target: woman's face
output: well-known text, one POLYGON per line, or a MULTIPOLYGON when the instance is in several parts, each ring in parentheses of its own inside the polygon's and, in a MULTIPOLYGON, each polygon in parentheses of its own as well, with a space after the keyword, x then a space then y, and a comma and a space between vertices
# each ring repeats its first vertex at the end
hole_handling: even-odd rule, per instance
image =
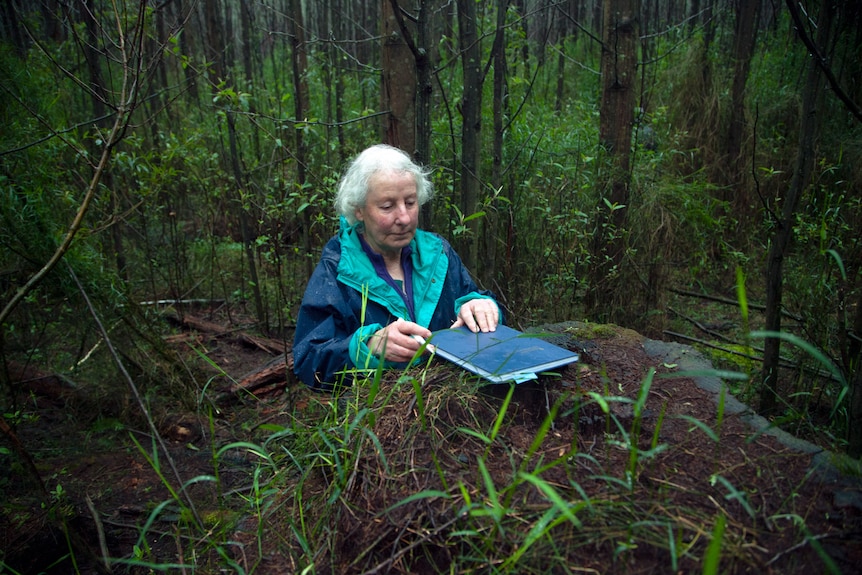
POLYGON ((418 223, 419 205, 415 177, 410 173, 385 171, 374 174, 369 181, 369 189, 364 206, 356 209, 356 219, 364 223, 364 233, 366 241, 374 251, 384 256, 398 253, 413 240, 418 223))

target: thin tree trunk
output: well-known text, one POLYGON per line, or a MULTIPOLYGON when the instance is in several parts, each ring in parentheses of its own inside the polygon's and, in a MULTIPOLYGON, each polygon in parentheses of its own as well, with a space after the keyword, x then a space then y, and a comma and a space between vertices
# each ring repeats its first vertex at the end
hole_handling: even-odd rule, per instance
POLYGON ((381 29, 382 43, 381 58, 382 62, 381 109, 390 111, 383 118, 382 129, 384 142, 404 150, 413 157, 416 147, 416 111, 415 107, 417 79, 414 57, 408 45, 407 37, 409 33, 399 24, 400 8, 396 0, 382 0, 382 16, 381 29))
MULTIPOLYGON (((187 100, 194 106, 198 105, 200 101, 200 96, 198 88, 197 77, 195 66, 187 65, 182 67, 182 69, 188 91, 188 96, 187 100)), ((187 26, 182 34, 178 34, 178 41, 181 54, 190 61, 194 61, 194 56, 189 37, 191 33, 192 26, 187 26)), ((175 3, 170 3, 164 8, 168 10, 175 10, 175 3)), ((193 18, 190 15, 189 22, 192 22, 193 18)))
MULTIPOLYGON (((480 185, 479 160, 481 125, 481 108, 482 80, 476 10, 476 2, 472 0, 458 0, 459 45, 461 49, 463 77, 463 91, 461 103, 462 117, 460 185, 461 195, 461 213, 466 217, 475 213, 478 207, 480 185)), ((468 221, 468 232, 464 241, 460 242, 461 255, 468 269, 475 269, 478 259, 479 217, 468 221)))
MULTIPOLYGON (((421 0, 420 5, 417 26, 418 49, 414 54, 416 64, 417 82, 416 111, 416 143, 415 160, 422 165, 428 165, 432 163, 431 152, 432 118, 433 78, 437 39, 435 35, 431 17, 434 6, 431 0, 421 0)), ((433 220, 433 202, 427 202, 422 209, 422 217, 424 225, 430 225, 433 220)))
MULTIPOLYGON (((568 28, 568 19, 562 14, 557 14, 557 18, 558 36, 557 41, 559 48, 557 63, 558 63, 557 76, 557 81, 555 97, 555 111, 559 113, 562 109, 562 104, 564 100, 564 91, 566 75, 565 72, 566 56, 565 52, 568 28)), ((556 7, 555 11, 562 11, 562 8, 556 7)))
POLYGON ((601 164, 609 170, 603 177, 609 192, 600 199, 598 211, 598 219, 592 241, 593 264, 590 270, 589 286, 586 301, 587 309, 598 318, 615 319, 614 303, 620 299, 622 287, 618 279, 626 241, 623 235, 629 197, 631 141, 636 90, 636 75, 639 9, 637 0, 605 0, 603 8, 602 89, 599 138, 606 155, 606 161, 601 164))
MULTIPOLYGON (((822 84, 822 71, 814 58, 808 58, 806 80, 803 87, 799 142, 794 172, 786 195, 782 201, 782 212, 770 245, 767 264, 765 330, 777 332, 781 331, 781 316, 783 285, 783 263, 793 232, 793 218, 801 197, 808 184, 813 166, 815 141, 817 126, 816 108, 822 84)), ((764 346, 764 358, 760 389, 760 412, 766 415, 772 415, 780 411, 778 399, 778 384, 780 353, 780 338, 766 338, 764 346)), ((825 2, 821 8, 816 43, 821 49, 828 44, 831 31, 834 7, 831 2, 825 2)))
MULTIPOLYGON (((344 116, 343 99, 344 101, 344 76, 347 71, 342 65, 344 61, 344 57, 339 49, 333 50, 335 57, 335 62, 334 66, 335 76, 335 116, 337 127, 337 136, 339 155, 339 165, 343 164, 346 159, 345 154, 346 148, 345 131, 343 126, 344 116)), ((345 18, 337 17, 334 26, 336 31, 337 37, 346 37, 346 29, 345 18)), ((341 0, 333 0, 332 10, 336 14, 340 13, 341 0)))
POLYGON ((733 47, 733 58, 734 70, 731 94, 730 119, 728 123, 728 138, 724 165, 725 172, 724 176, 726 195, 723 199, 732 203, 736 209, 733 211, 743 217, 751 211, 745 181, 747 159, 743 144, 747 130, 745 107, 745 90, 756 42, 760 7, 760 1, 747 1, 736 4, 736 24, 733 47))
MULTIPOLYGON (((862 344, 858 338, 851 338, 848 348, 849 382, 849 405, 847 438, 848 442, 847 453, 851 456, 857 458, 862 457, 862 344)), ((857 298, 856 313, 852 333, 857 335, 862 334, 862 294, 857 298)))
MULTIPOLYGON (((506 32, 506 20, 510 0, 497 0, 497 20, 495 38, 491 56, 494 63, 493 86, 493 142, 491 176, 491 187, 499 193, 503 186, 503 152, 505 136, 505 115, 508 98, 507 87, 506 32)), ((480 271, 485 285, 491 285, 497 274, 497 243, 499 220, 498 206, 494 205, 492 210, 486 215, 486 230, 482 236, 483 244, 483 265, 480 271)))
POLYGON ((239 154, 235 121, 235 114, 234 110, 228 110, 226 114, 227 119, 231 165, 237 188, 237 201, 239 205, 238 213, 242 240, 249 267, 249 273, 257 320, 264 332, 268 331, 268 322, 261 292, 260 282, 257 271, 255 252, 255 237, 249 221, 249 216, 243 196, 246 190, 239 154))
MULTIPOLYGON (((303 13, 301 0, 291 0, 291 31, 292 63, 294 91, 294 115, 295 121, 300 122, 306 117, 309 98, 309 89, 306 77, 308 67, 303 13)), ((296 185, 298 190, 304 189, 307 178, 306 168, 307 164, 307 151, 302 129, 295 129, 295 145, 294 156, 297 164, 296 185)), ((305 277, 310 277, 313 270, 313 263, 311 251, 311 217, 310 208, 306 208, 302 213, 303 226, 302 235, 303 250, 306 255, 305 277)))
MULTIPOLYGON (((254 63, 251 48, 255 43, 254 22, 253 14, 248 0, 241 0, 238 7, 240 17, 242 77, 245 79, 246 85, 250 87, 255 85, 255 76, 254 63)), ((251 134, 253 146, 253 152, 255 157, 260 157, 260 130, 257 129, 256 125, 252 124, 251 134)), ((252 98, 250 102, 250 111, 254 116, 257 112, 256 103, 256 99, 252 98)))

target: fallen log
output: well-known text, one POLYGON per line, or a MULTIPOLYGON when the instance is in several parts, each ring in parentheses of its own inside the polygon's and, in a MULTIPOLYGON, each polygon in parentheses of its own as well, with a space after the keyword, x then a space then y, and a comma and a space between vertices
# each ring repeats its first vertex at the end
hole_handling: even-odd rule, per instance
POLYGON ((247 374, 237 381, 232 383, 226 394, 229 397, 234 397, 242 393, 247 393, 259 397, 284 390, 288 382, 288 374, 293 368, 293 359, 291 354, 281 354, 257 369, 247 374))
POLYGON ((251 335, 246 332, 240 332, 233 338, 238 342, 244 345, 262 350, 272 355, 284 354, 286 350, 285 343, 282 341, 261 337, 251 335))

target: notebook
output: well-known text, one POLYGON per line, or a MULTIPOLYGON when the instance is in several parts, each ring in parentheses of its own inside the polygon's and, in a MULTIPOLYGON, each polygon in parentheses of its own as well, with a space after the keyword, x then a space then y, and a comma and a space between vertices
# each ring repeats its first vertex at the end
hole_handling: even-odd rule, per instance
POLYGON ((494 383, 513 382, 519 383, 537 378, 537 374, 575 362, 579 359, 578 354, 540 339, 539 334, 527 334, 503 325, 498 325, 495 332, 474 333, 465 327, 435 331, 427 343, 434 346, 436 354, 494 383))

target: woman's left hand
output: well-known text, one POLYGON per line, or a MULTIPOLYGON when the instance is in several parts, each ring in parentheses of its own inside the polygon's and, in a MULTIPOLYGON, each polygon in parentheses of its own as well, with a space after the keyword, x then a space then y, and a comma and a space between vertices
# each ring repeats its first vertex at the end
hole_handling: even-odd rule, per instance
POLYGON ((495 331, 499 321, 499 309, 493 300, 485 298, 477 298, 464 303, 461 307, 457 319, 451 328, 456 328, 464 325, 474 333, 481 331, 484 332, 495 331))

